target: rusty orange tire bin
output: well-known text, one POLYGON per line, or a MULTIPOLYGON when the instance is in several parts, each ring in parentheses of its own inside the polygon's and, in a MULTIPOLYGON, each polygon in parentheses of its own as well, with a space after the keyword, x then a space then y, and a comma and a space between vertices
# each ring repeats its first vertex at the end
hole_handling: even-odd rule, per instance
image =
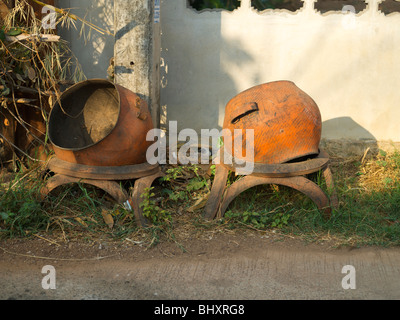
POLYGON ((102 79, 93 79, 80 82, 65 91, 53 107, 50 114, 48 128, 49 138, 57 158, 68 162, 92 166, 124 166, 146 163, 146 151, 152 142, 146 141, 146 135, 153 127, 151 116, 146 102, 137 95, 124 87, 102 79))
MULTIPOLYGON (((322 128, 321 115, 318 107, 312 98, 300 89, 292 81, 276 81, 259 85, 242 92, 229 101, 226 107, 223 128, 230 130, 232 138, 232 147, 235 140, 235 129, 241 129, 237 133, 242 135, 244 147, 246 142, 245 129, 254 129, 254 159, 249 159, 245 154, 235 157, 243 160, 257 163, 272 164, 284 163, 307 156, 318 155, 322 128)), ((225 151, 233 156, 233 148, 225 151)))

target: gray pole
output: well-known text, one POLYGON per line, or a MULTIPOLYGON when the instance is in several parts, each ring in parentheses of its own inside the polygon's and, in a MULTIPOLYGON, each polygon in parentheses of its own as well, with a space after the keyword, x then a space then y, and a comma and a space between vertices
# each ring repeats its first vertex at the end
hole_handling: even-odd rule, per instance
POLYGON ((150 109, 153 121, 155 127, 158 128, 160 120, 159 75, 160 47, 160 29, 159 16, 160 0, 115 0, 114 4, 115 38, 114 54, 115 76, 115 83, 119 84, 131 90, 147 101, 150 109))

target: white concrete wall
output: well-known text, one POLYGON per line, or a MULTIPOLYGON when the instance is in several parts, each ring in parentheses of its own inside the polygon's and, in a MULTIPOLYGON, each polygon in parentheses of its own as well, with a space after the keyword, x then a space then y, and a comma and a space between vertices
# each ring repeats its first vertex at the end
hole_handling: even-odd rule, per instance
MULTIPOLYGON (((223 122, 225 105, 233 96, 250 87, 261 83, 278 80, 291 80, 312 97, 320 107, 323 120, 323 137, 330 139, 352 138, 400 141, 400 130, 398 124, 400 117, 400 12, 386 16, 378 11, 379 0, 369 0, 367 9, 356 15, 337 12, 322 14, 313 9, 313 0, 306 0, 304 8, 294 13, 284 10, 269 10, 258 12, 250 7, 250 0, 243 0, 240 8, 232 12, 215 10, 199 12, 187 7, 186 0, 162 0, 161 12, 162 41, 161 64, 161 104, 164 115, 163 120, 177 120, 179 129, 187 128, 202 129, 220 128, 223 122)), ((86 44, 79 31, 60 31, 62 36, 71 42, 71 47, 81 62, 88 78, 106 78, 109 60, 113 55, 114 38, 92 33, 92 37, 86 44)), ((60 0, 62 7, 75 7, 73 12, 83 16, 87 13, 94 23, 113 32, 113 0, 60 0)))
MULTIPOLYGON (((85 32, 81 33, 82 23, 76 22, 77 29, 71 28, 58 28, 59 35, 70 43, 70 47, 74 54, 78 59, 87 78, 107 78, 107 70, 110 59, 114 54, 114 36, 105 34, 105 36, 95 31, 90 31, 90 27, 85 27, 85 32)), ((109 31, 112 35, 114 32, 113 28, 114 22, 114 11, 113 0, 58 0, 55 5, 61 8, 70 8, 71 12, 91 22, 99 27, 109 31)))
POLYGON ((400 116, 400 14, 396 13, 386 16, 378 12, 378 0, 367 0, 368 8, 357 15, 338 12, 320 14, 313 9, 313 0, 306 0, 303 8, 295 13, 284 10, 267 10, 261 13, 251 8, 249 0, 243 0, 240 8, 232 12, 224 11, 207 11, 199 12, 187 7, 186 0, 163 0, 161 11, 162 33, 162 75, 161 104, 168 120, 177 120, 179 128, 193 128, 197 130, 204 128, 220 128, 223 122, 225 105, 233 96, 250 87, 261 83, 278 80, 292 80, 318 103, 323 119, 323 137, 330 139, 352 138, 400 141, 400 129, 398 123, 400 116))

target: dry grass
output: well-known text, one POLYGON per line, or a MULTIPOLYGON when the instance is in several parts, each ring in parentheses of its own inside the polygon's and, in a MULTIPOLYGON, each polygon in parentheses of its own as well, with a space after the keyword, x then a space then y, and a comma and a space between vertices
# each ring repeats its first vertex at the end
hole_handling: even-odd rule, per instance
MULTIPOLYGON (((1 233, 3 237, 39 236, 59 244, 66 243, 72 240, 93 243, 105 241, 128 245, 138 245, 146 248, 154 246, 161 242, 172 242, 184 250, 181 244, 190 240, 206 241, 220 234, 242 234, 269 235, 315 242, 328 242, 338 245, 354 246, 365 245, 375 245, 392 246, 400 244, 400 184, 398 180, 400 169, 400 154, 389 154, 382 153, 364 158, 332 159, 332 169, 341 206, 333 214, 331 219, 325 220, 310 200, 297 192, 286 188, 266 186, 259 186, 246 191, 235 199, 223 219, 211 221, 207 221, 202 218, 202 205, 192 206, 199 203, 199 199, 206 198, 212 183, 212 175, 210 171, 192 166, 176 166, 165 168, 167 178, 154 183, 154 204, 169 212, 171 219, 147 228, 139 228, 134 220, 133 213, 114 203, 112 199, 102 191, 92 187, 77 184, 59 188, 38 206, 38 191, 43 181, 44 173, 39 167, 35 170, 17 175, 11 183, 3 185, 3 190, 8 190, 0 196, 1 212, 15 212, 26 219, 15 220, 16 214, 0 222, 1 233), (242 219, 247 215, 258 220, 254 221, 242 219), (271 223, 277 220, 281 223, 273 227, 271 223), (111 218, 112 224, 105 217, 105 212, 111 218)), ((128 184, 124 186, 128 189, 132 186, 128 184)))

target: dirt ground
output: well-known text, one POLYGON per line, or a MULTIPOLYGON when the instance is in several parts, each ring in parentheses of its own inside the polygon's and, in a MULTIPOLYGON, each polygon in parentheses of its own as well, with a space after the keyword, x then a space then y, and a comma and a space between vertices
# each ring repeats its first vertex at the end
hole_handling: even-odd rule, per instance
POLYGON ((51 243, 43 239, 23 240, 10 240, 0 243, 0 300, 131 300, 135 299, 150 300, 238 300, 313 299, 319 300, 332 299, 400 299, 400 248, 335 248, 329 242, 306 244, 299 240, 266 234, 243 232, 230 234, 217 234, 207 240, 189 239, 182 243, 185 253, 174 242, 163 242, 152 248, 147 248, 138 244, 124 242, 119 244, 103 242, 85 243, 72 241, 62 244, 51 243), (56 272, 55 277, 56 289, 42 289, 42 279, 47 275, 41 271, 44 265, 54 266, 56 272), (342 282, 347 273, 341 273, 346 265, 354 266, 356 289, 343 289, 342 282))

